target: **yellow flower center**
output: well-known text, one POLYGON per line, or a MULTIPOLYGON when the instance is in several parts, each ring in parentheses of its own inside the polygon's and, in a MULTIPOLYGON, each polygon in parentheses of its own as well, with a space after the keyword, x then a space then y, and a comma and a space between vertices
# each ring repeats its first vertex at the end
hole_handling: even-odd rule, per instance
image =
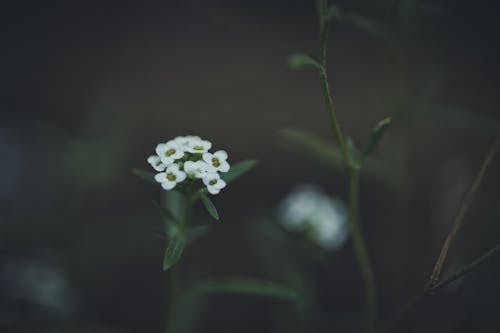
POLYGON ((174 181, 176 180, 176 176, 172 173, 168 173, 167 176, 166 176, 169 181, 174 181))
POLYGON ((212 162, 213 166, 217 168, 217 166, 218 168, 221 164, 218 158, 214 157, 213 159, 212 157, 212 162))

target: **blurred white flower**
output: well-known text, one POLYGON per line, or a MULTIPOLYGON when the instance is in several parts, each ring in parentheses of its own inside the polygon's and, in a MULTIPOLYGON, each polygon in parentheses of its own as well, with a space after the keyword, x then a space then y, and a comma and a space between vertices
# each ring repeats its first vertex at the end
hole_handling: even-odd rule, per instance
POLYGON ((147 162, 152 166, 154 170, 159 171, 164 171, 166 167, 161 161, 160 157, 156 155, 152 155, 148 157, 147 162))
POLYGON ((205 162, 209 165, 209 170, 214 172, 218 171, 223 172, 227 172, 230 168, 230 166, 227 161, 226 161, 228 157, 227 153, 223 150, 220 150, 212 154, 208 152, 204 153, 203 153, 202 157, 205 162))
POLYGON ((182 158, 184 155, 184 151, 182 147, 175 142, 176 141, 171 140, 166 143, 162 143, 158 144, 156 148, 156 152, 160 159, 163 164, 167 166, 171 164, 176 160, 182 158))
POLYGON ((342 202, 326 195, 316 186, 308 184, 304 184, 293 190, 282 202, 279 207, 279 213, 280 223, 287 229, 294 231, 306 232, 311 239, 324 249, 332 250, 336 249, 342 245, 346 239, 348 234, 346 210, 342 202))
POLYGON ((215 172, 211 172, 206 174, 203 178, 203 182, 206 186, 209 193, 214 194, 218 194, 222 188, 224 188, 226 185, 225 181, 221 179, 219 175, 215 172))
POLYGON ((179 166, 176 164, 172 164, 167 168, 165 172, 159 173, 155 175, 155 180, 160 183, 165 190, 170 190, 174 188, 176 184, 181 182, 186 179, 186 173, 179 170, 179 166))
POLYGON ((198 178, 203 178, 206 173, 207 173, 208 169, 208 164, 205 162, 201 160, 197 161, 187 161, 185 162, 183 167, 186 174, 191 177, 198 178))

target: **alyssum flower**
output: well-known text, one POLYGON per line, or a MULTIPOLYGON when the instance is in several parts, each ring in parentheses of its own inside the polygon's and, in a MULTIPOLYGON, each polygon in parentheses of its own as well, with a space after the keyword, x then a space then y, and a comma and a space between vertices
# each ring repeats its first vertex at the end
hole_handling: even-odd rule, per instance
POLYGON ((171 190, 177 187, 189 186, 204 185, 209 193, 214 194, 218 194, 226 185, 225 181, 220 177, 219 172, 229 172, 230 166, 227 161, 228 155, 224 150, 220 150, 213 153, 209 152, 212 143, 197 136, 179 136, 164 143, 158 144, 155 150, 156 154, 148 157, 147 162, 158 172, 155 176, 155 180, 166 190, 171 190))

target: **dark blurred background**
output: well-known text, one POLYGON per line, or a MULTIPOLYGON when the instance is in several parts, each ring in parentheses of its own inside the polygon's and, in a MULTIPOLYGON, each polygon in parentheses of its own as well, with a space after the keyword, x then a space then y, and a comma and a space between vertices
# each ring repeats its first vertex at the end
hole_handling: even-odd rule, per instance
MULTIPOLYGON (((158 143, 178 135, 196 134, 211 140, 215 147, 229 151, 231 163, 251 157, 260 160, 257 168, 214 198, 223 222, 216 225, 200 208, 194 219, 214 225, 211 231, 186 251, 181 267, 185 281, 240 275, 283 281, 286 262, 296 258, 314 303, 314 316, 306 326, 294 325, 292 305, 282 301, 249 296, 225 295, 211 297, 195 318, 198 332, 356 332, 363 307, 363 288, 349 241, 333 253, 311 246, 287 253, 274 238, 262 234, 262 226, 276 224, 275 211, 280 201, 297 183, 316 183, 331 195, 345 200, 347 183, 341 171, 331 170, 302 154, 279 133, 284 128, 304 129, 333 143, 317 75, 312 70, 294 71, 287 66, 287 56, 296 52, 318 55, 318 32, 314 1, 162 1, 3 1, 0 10, 0 158, 0 332, 161 332, 165 325, 167 274, 160 270, 165 241, 153 235, 161 229, 161 218, 150 202, 160 197, 159 187, 148 184, 131 174, 132 167, 148 168, 146 160, 158 143)), ((375 122, 392 114, 393 122, 375 155, 387 165, 386 171, 366 172, 361 183, 361 221, 375 269, 379 291, 379 313, 382 321, 390 320, 402 304, 425 285, 457 208, 495 134, 499 119, 498 10, 486 1, 335 1, 336 6, 377 23, 374 27, 342 21, 333 23, 329 45, 329 68, 337 112, 345 132, 363 147, 375 122)), ((406 332, 500 332, 500 259, 495 258, 461 281, 418 304, 397 329, 406 332)), ((494 159, 449 256, 444 275, 452 273, 500 241, 498 198, 500 159, 494 159)))

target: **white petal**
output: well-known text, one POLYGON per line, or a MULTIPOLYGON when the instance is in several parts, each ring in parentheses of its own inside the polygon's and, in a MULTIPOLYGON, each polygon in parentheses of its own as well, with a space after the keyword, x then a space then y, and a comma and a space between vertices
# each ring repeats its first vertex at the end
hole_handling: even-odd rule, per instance
POLYGON ((176 182, 179 183, 185 180, 187 176, 185 172, 179 171, 178 171, 174 173, 176 177, 176 182))
POLYGON ((166 173, 162 172, 163 173, 159 173, 154 176, 155 180, 160 183, 167 181, 166 173))
POLYGON ((160 156, 164 155, 164 154, 166 150, 166 145, 165 143, 161 143, 157 145, 155 151, 157 154, 158 155, 160 156))
POLYGON ((223 150, 218 150, 220 151, 214 152, 216 153, 212 154, 220 160, 226 160, 228 157, 227 152, 223 150))
POLYGON ((153 165, 156 164, 157 164, 161 161, 160 160, 159 156, 156 155, 152 155, 147 158, 147 162, 153 165))
POLYGON ((160 164, 152 165, 152 166, 156 171, 160 171, 160 172, 165 170, 166 166, 162 163, 158 163, 160 164))
POLYGON ((214 186, 218 188, 218 189, 222 189, 222 188, 226 187, 226 182, 224 180, 220 179, 219 179, 217 183, 214 186))
POLYGON ((219 165, 218 170, 222 172, 226 172, 229 171, 230 167, 230 166, 226 161, 222 161, 220 164, 220 167, 219 165))
POLYGON ((172 189, 176 186, 176 182, 174 181, 170 181, 169 180, 162 182, 161 185, 165 190, 169 190, 172 189))
POLYGON ((174 161, 174 159, 170 157, 162 155, 160 158, 162 163, 165 165, 171 165, 174 161))
POLYGON ((213 186, 207 186, 207 189, 209 193, 214 194, 218 194, 220 191, 221 190, 213 186))
POLYGON ((209 164, 213 163, 212 162, 213 154, 212 154, 208 152, 204 152, 202 156, 203 160, 209 164))

